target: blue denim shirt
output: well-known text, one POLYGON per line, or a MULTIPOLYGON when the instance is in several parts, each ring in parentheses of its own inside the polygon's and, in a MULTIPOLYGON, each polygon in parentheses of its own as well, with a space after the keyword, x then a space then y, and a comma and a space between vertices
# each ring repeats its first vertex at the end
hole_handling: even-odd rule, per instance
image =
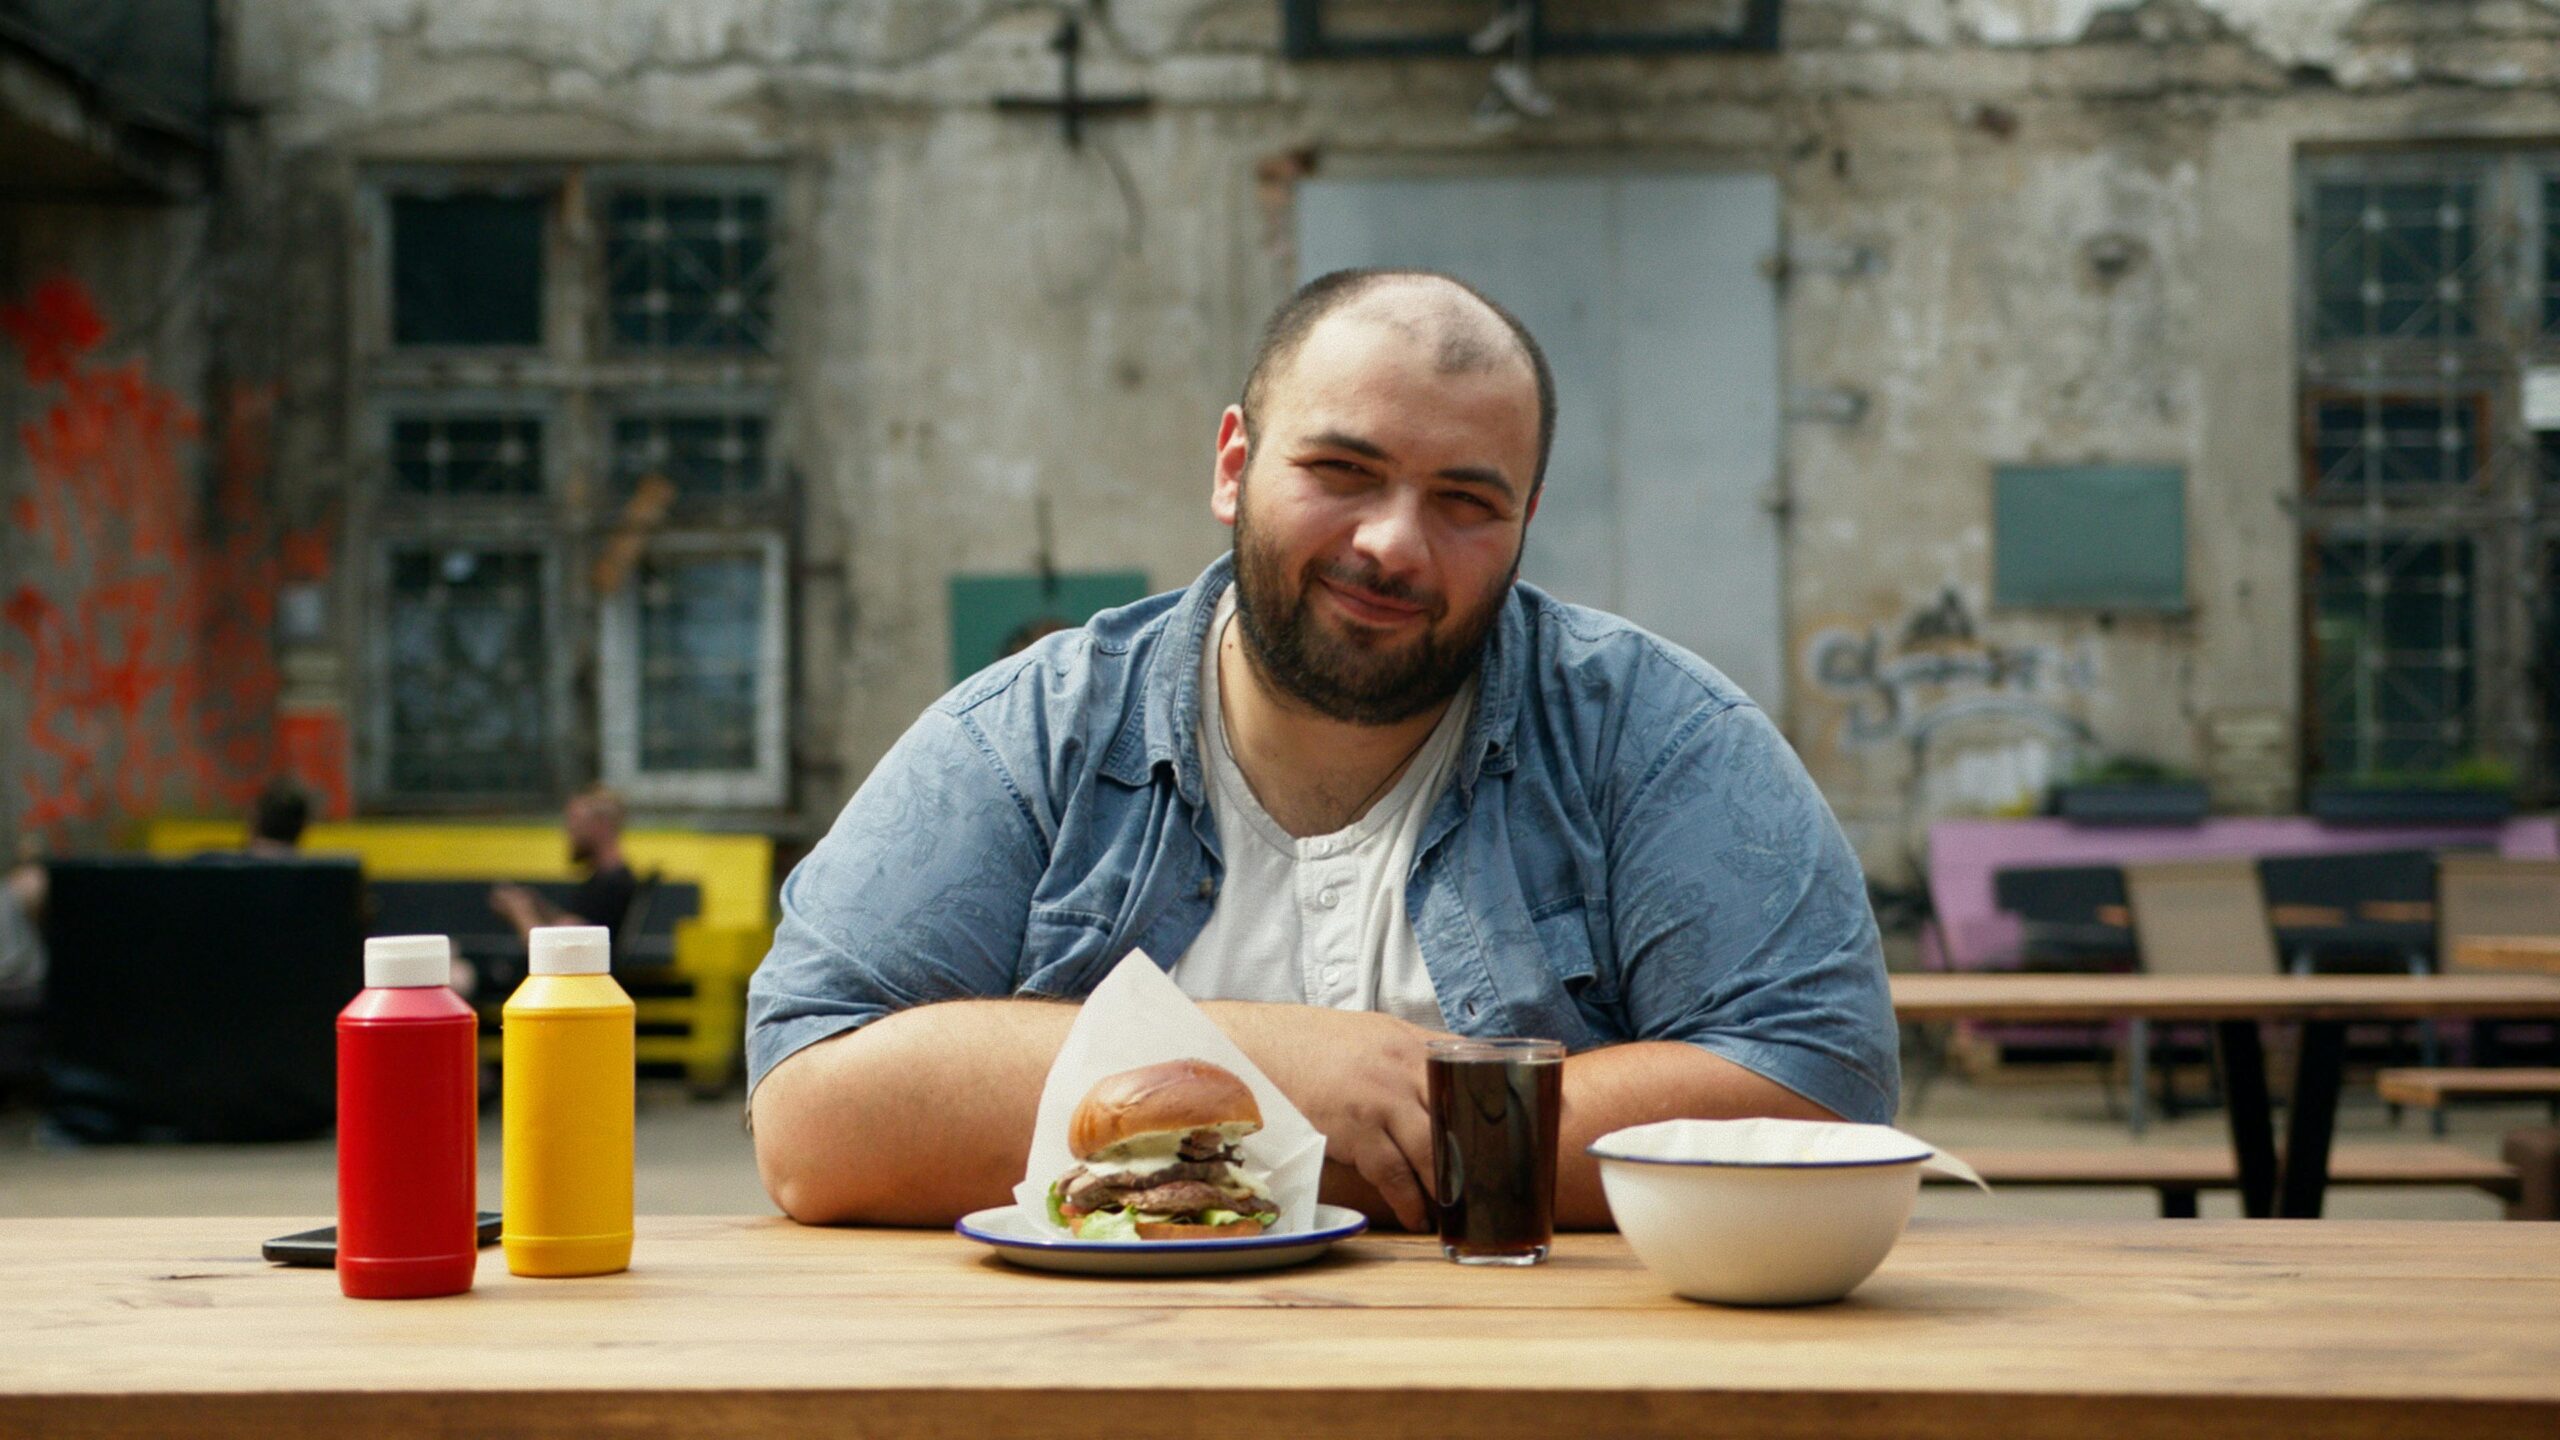
MULTIPOLYGON (((1887 1122, 1897 1108, 1897 1042, 1876 930, 1858 863, 1816 787, 1768 718, 1710 665, 1629 623, 1516 584, 1487 640, 1478 699, 1451 778, 1426 822, 1406 884, 1407 911, 1446 1020, 1462 1034, 1554 1037, 1575 1051, 1636 1039, 1686 1041, 1757 1072, 1855 1121, 1887 1122)), ((1223 870, 1196 737, 1202 648, 1232 561, 1220 558, 1189 589, 1100 614, 972 677, 931 707, 879 763, 826 836, 787 878, 775 944, 750 985, 749 1087, 800 1048, 908 1007, 957 998, 1082 997, 1135 946, 1169 968, 1202 930, 1216 902, 1223 870)))

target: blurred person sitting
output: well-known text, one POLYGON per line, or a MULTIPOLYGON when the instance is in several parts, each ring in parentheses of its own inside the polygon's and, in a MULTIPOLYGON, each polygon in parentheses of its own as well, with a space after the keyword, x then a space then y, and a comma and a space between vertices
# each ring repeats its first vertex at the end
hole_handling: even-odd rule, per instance
POLYGON ((47 886, 47 873, 40 861, 29 855, 11 868, 0 882, 0 1010, 33 1008, 39 1001, 47 968, 47 954, 40 928, 47 886))
POLYGON ((297 783, 280 777, 264 787, 254 801, 247 836, 241 852, 254 857, 289 858, 299 855, 300 840, 309 820, 309 798, 297 783))
POLYGON ((529 887, 518 884, 498 884, 490 893, 490 907, 525 937, 537 926, 594 925, 619 933, 635 898, 637 882, 622 853, 621 836, 626 818, 625 807, 616 792, 598 784, 571 796, 563 811, 572 862, 587 873, 563 904, 555 904, 529 887))

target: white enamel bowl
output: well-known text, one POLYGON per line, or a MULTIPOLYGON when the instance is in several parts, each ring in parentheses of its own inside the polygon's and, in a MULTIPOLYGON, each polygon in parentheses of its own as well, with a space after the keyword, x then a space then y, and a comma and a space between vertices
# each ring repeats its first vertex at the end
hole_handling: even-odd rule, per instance
POLYGON ((1612 1132, 1591 1145, 1615 1221, 1641 1262, 1680 1296, 1732 1305, 1773 1306, 1817 1304, 1842 1298, 1868 1277, 1891 1250, 1908 1220, 1930 1150, 1883 1126, 1830 1125, 1814 1149, 1821 1159, 1767 1159, 1768 1146, 1745 1144, 1747 1122, 1674 1120, 1612 1132))

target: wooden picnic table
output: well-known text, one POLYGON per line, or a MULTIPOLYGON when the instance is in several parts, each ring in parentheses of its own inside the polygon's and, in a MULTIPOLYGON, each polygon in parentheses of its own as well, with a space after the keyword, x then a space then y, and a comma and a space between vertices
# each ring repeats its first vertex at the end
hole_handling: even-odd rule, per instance
POLYGON ((308 1219, 0 1219, 0 1435, 315 1437, 358 1435, 903 1437, 1014 1434, 1073 1440, 1200 1434, 1541 1436, 2136 1437, 2214 1434, 2502 1436, 2560 1433, 2560 1227, 2430 1222, 2337 1223, 1917 1221, 1870 1281, 1842 1304, 1789 1310, 1726 1309, 1670 1297, 1614 1235, 1563 1236, 1551 1263, 1529 1270, 1456 1268, 1426 1238, 1362 1237, 1298 1268, 1234 1277, 1110 1280, 1020 1272, 948 1232, 806 1229, 776 1217, 643 1217, 630 1272, 583 1280, 516 1280, 489 1250, 472 1294, 429 1301, 346 1301, 328 1271, 271 1268, 256 1258, 258 1240, 308 1219))
POLYGON ((1934 972, 1891 976, 1894 1009, 1903 1021, 1997 1020, 2070 1022, 2151 1021, 2208 1022, 2214 1027, 2244 1214, 2309 1219, 2321 1213, 2343 1068, 2345 1027, 2352 1022, 2459 1018, 2560 1020, 2560 976, 2485 974, 2381 975, 2070 975, 1934 972), (2284 1152, 2276 1153, 2260 1026, 2269 1022, 2298 1022, 2302 1028, 2284 1152))

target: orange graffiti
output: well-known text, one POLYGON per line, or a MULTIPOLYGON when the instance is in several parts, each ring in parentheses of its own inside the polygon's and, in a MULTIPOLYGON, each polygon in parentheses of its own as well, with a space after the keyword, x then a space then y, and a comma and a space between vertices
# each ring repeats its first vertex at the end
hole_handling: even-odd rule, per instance
MULTIPOLYGON (((325 575, 331 547, 325 524, 286 532, 266 518, 260 495, 268 459, 273 387, 238 386, 226 400, 211 506, 199 505, 190 481, 201 420, 176 393, 152 380, 141 359, 105 365, 94 356, 111 332, 83 284, 67 276, 42 281, 21 304, 0 305, 0 329, 18 348, 25 378, 49 403, 18 435, 30 464, 31 492, 9 506, 9 521, 33 541, 42 575, 17 585, 0 605, 0 671, 22 684, 29 701, 21 826, 32 833, 152 813, 168 807, 241 809, 289 757, 275 715, 280 681, 270 631, 277 584, 325 575)), ((343 795, 343 767, 323 793, 343 795)))

